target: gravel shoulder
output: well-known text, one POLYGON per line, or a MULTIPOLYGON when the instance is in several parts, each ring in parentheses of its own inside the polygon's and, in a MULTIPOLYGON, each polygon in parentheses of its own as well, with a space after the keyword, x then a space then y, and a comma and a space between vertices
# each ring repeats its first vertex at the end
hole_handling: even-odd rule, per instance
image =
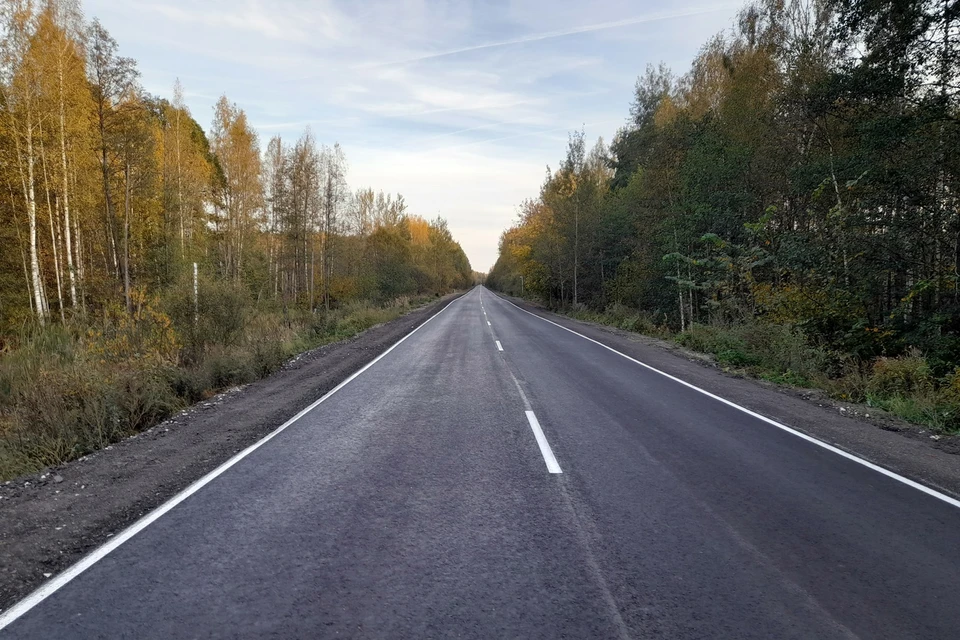
POLYGON ((66 465, 0 484, 0 612, 127 526, 241 450, 254 443, 344 380, 457 297, 453 294, 389 322, 371 328, 349 340, 331 344, 296 356, 275 374, 251 384, 233 388, 189 408, 153 428, 66 465))
POLYGON ((956 498, 960 499, 960 437, 936 434, 877 409, 861 404, 835 401, 822 391, 779 385, 720 368, 710 356, 690 351, 670 342, 594 323, 580 321, 548 311, 527 301, 498 294, 524 309, 598 341, 662 371, 876 464, 956 498))

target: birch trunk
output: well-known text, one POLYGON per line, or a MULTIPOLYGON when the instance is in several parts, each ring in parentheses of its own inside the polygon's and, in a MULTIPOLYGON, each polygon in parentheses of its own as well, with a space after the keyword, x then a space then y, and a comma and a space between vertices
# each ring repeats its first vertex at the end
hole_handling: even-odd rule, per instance
POLYGON ((30 267, 31 281, 35 307, 41 325, 46 324, 47 310, 40 272, 37 237, 37 217, 34 178, 34 171, 33 126, 31 118, 32 115, 28 109, 27 115, 26 140, 26 156, 27 172, 25 190, 29 228, 30 267))
POLYGON ((58 58, 59 108, 60 146, 62 177, 62 192, 61 197, 63 210, 64 228, 65 256, 67 264, 71 304, 74 309, 77 305, 76 278, 74 259, 73 240, 71 230, 71 214, 70 210, 68 168, 66 146, 64 84, 63 51, 58 58))
POLYGON ((54 264, 55 279, 57 287, 57 293, 58 307, 61 318, 61 320, 65 320, 64 312, 62 278, 61 273, 62 271, 59 253, 60 235, 58 229, 55 229, 53 206, 51 201, 46 158, 42 127, 39 129, 40 137, 40 150, 44 189, 48 212, 48 220, 50 233, 54 264))

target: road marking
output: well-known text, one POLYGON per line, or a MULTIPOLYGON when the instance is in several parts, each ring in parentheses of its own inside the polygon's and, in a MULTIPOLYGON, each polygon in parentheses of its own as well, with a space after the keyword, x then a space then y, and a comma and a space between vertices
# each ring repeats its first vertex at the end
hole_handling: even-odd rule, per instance
POLYGON ((500 298, 521 311, 587 340, 623 357, 647 369, 762 421, 793 435, 825 449, 929 495, 955 507, 960 508, 959 500, 846 451, 751 410, 703 389, 627 355, 609 346, 553 321, 526 310, 507 299, 500 298))
POLYGON ((502 352, 503 350, 503 348, 500 342, 500 341, 497 340, 496 343, 498 350, 502 352))
POLYGON ((238 453, 221 465, 174 496, 51 580, 34 591, 28 596, 0 615, 0 632, 5 628, 144 529, 283 431, 325 401, 384 357, 461 298, 457 298, 408 333, 382 353, 347 378, 331 390, 260 440, 238 453))
POLYGON ((525 413, 547 467, 549 473, 554 474, 561 474, 562 471, 544 434, 535 414, 532 410, 527 410, 525 413))
POLYGON ((515 385, 522 400, 527 418, 546 464, 549 473, 554 474, 558 474, 562 473, 560 466, 542 430, 529 401, 519 381, 513 373, 508 367, 507 371, 515 385))
POLYGON ((488 326, 492 326, 489 320, 487 320, 487 322, 488 326))

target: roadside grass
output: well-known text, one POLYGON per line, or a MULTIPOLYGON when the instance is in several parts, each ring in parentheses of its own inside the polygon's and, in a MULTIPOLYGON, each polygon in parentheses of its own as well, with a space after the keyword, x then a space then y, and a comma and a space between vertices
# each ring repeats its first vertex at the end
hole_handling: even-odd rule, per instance
POLYGON ((742 324, 712 325, 695 324, 680 332, 674 332, 638 311, 621 305, 610 305, 603 312, 583 308, 558 310, 568 317, 601 324, 674 342, 692 351, 710 355, 719 366, 726 370, 783 385, 824 390, 835 400, 865 404, 885 411, 911 423, 925 427, 937 433, 960 434, 960 368, 942 378, 935 377, 922 353, 915 350, 895 358, 880 357, 870 361, 859 361, 848 355, 834 352, 811 343, 799 328, 756 321, 742 324))
POLYGON ((352 337, 373 326, 389 321, 437 298, 431 297, 401 297, 384 304, 351 302, 328 313, 285 310, 276 306, 256 305, 242 291, 205 291, 204 304, 195 317, 192 300, 183 296, 160 300, 139 299, 133 318, 120 309, 105 309, 100 317, 80 323, 25 329, 16 339, 17 348, 0 355, 0 481, 73 460, 157 424, 179 410, 233 386, 248 383, 269 375, 298 353, 352 337))

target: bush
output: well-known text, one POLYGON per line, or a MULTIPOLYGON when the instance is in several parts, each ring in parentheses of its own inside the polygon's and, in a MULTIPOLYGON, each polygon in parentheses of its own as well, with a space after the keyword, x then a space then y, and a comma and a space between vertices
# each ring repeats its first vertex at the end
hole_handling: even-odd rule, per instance
POLYGON ((82 367, 74 363, 63 367, 40 370, 36 375, 15 389, 8 411, 13 420, 6 439, 15 441, 18 449, 39 467, 55 465, 104 445, 118 436, 117 389, 104 367, 88 363, 82 367))
POLYGON ((183 343, 182 357, 188 364, 201 362, 206 350, 212 346, 236 345, 241 342, 253 304, 249 294, 240 285, 230 282, 201 279, 198 288, 198 303, 195 307, 192 280, 184 280, 165 294, 163 305, 183 343))
POLYGON ((124 435, 135 433, 148 428, 165 419, 182 406, 181 401, 169 385, 161 369, 145 369, 131 368, 120 371, 116 379, 116 388, 117 420, 124 435))
POLYGON ((809 384, 811 379, 822 375, 827 361, 827 354, 821 349, 810 345, 803 333, 791 326, 758 323, 728 326, 694 325, 676 336, 676 341, 686 348, 715 355, 719 364, 735 367, 754 369, 753 373, 769 378, 804 386, 809 384))
POLYGON ((872 369, 872 374, 868 382, 867 389, 868 394, 886 396, 902 396, 930 393, 934 387, 934 380, 931 370, 926 361, 915 349, 906 355, 895 358, 881 357, 875 360, 872 369))
POLYGON ((223 347, 219 347, 210 351, 204 361, 201 368, 209 389, 214 390, 224 389, 233 386, 249 382, 254 379, 254 372, 249 362, 240 351, 223 347))
POLYGON ((202 371, 180 367, 171 367, 164 370, 165 383, 174 395, 184 404, 191 404, 204 398, 205 391, 210 387, 202 371))
POLYGON ((928 362, 918 350, 913 350, 897 358, 880 357, 874 361, 866 384, 865 395, 868 404, 884 409, 906 420, 942 431, 955 431, 960 429, 960 376, 957 371, 939 381, 935 378, 928 362))
POLYGON ((866 399, 868 386, 870 378, 870 368, 865 366, 858 359, 851 357, 839 358, 833 367, 833 377, 828 376, 830 372, 820 380, 821 385, 826 389, 831 396, 838 399, 856 402, 861 402, 866 399))
POLYGON ((960 407, 960 366, 950 374, 945 377, 941 388, 944 399, 949 402, 960 407))
POLYGON ((614 303, 607 306, 602 313, 594 311, 582 305, 571 306, 563 312, 570 317, 584 321, 597 323, 618 328, 622 330, 660 337, 666 337, 670 335, 669 329, 664 326, 659 326, 647 315, 636 310, 619 303, 614 303))

